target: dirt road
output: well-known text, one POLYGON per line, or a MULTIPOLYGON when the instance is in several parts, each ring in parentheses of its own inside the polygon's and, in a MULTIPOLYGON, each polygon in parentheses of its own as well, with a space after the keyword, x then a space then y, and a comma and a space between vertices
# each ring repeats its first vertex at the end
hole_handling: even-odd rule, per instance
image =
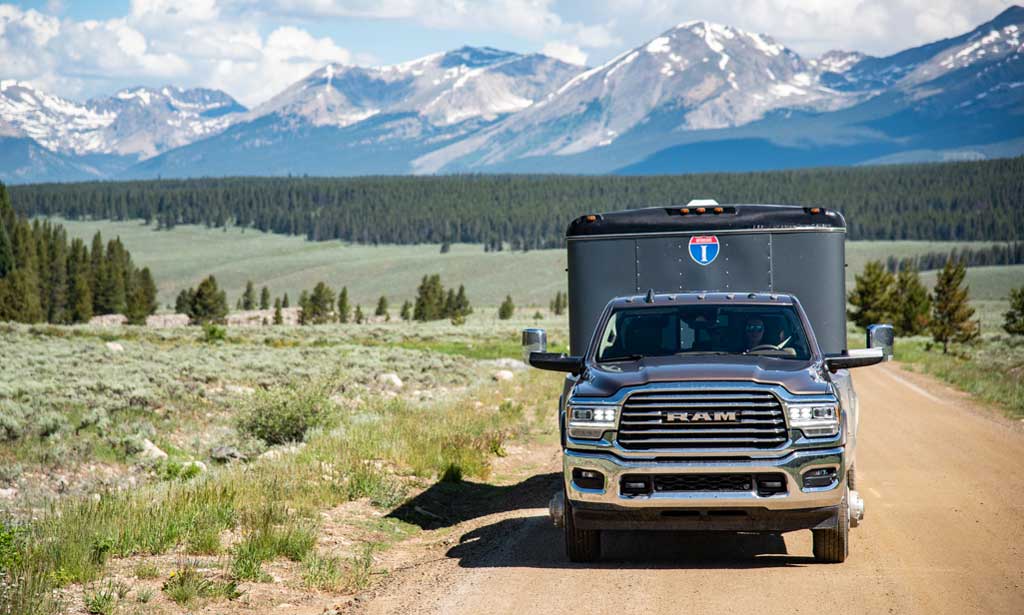
POLYGON ((1019 427, 971 404, 963 395, 923 377, 886 365, 855 373, 862 409, 858 484, 868 507, 865 523, 852 532, 851 556, 844 565, 816 565, 811 556, 810 532, 795 532, 782 537, 734 535, 696 537, 673 533, 609 534, 605 542, 605 561, 596 565, 571 565, 564 558, 560 531, 551 527, 544 506, 557 485, 558 453, 552 445, 525 452, 534 463, 506 485, 474 485, 452 502, 441 493, 427 493, 413 505, 429 511, 446 506, 442 527, 431 531, 406 564, 377 589, 352 601, 351 610, 369 613, 587 613, 965 613, 1024 613, 1024 472, 1024 434, 1019 427))

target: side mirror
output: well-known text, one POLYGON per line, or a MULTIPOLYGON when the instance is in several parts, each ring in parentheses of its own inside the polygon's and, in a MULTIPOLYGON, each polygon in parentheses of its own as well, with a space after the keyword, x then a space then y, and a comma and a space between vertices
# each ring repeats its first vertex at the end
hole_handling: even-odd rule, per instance
POLYGON ((894 344, 895 336, 893 326, 888 324, 874 324, 867 327, 867 332, 866 347, 870 349, 881 348, 885 361, 891 360, 894 355, 894 344))
POLYGON ((584 361, 582 356, 577 356, 565 355, 558 353, 534 352, 529 355, 529 364, 534 367, 545 370, 571 373, 574 375, 578 375, 583 371, 584 361))
POLYGON ((530 353, 537 352, 543 353, 547 352, 547 339, 545 330, 538 328, 527 328, 522 331, 522 343, 523 361, 528 364, 530 363, 530 353))
POLYGON ((870 348, 866 349, 861 349, 849 350, 845 353, 838 355, 825 356, 825 364, 828 370, 833 373, 840 369, 849 369, 873 365, 880 363, 886 360, 882 348, 870 348))

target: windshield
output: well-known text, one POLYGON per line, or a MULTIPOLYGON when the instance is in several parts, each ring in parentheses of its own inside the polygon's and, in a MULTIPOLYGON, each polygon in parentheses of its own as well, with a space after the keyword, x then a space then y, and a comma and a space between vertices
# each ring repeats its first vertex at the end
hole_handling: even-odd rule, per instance
POLYGON ((681 305, 668 307, 642 307, 619 309, 612 314, 599 341, 596 358, 600 362, 637 359, 644 357, 711 354, 740 354, 763 355, 796 360, 809 360, 810 350, 802 323, 794 307, 782 305, 681 305))

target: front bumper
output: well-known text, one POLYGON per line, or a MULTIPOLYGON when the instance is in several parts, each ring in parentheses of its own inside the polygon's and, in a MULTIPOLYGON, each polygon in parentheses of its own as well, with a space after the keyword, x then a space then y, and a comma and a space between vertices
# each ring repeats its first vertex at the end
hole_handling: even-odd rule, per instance
POLYGON ((567 496, 578 521, 589 527, 615 529, 624 523, 629 529, 647 525, 669 529, 682 526, 706 529, 740 529, 788 531, 792 529, 830 527, 846 490, 844 447, 793 451, 775 458, 731 460, 701 459, 673 460, 625 460, 610 454, 567 450, 563 453, 563 476, 567 496), (760 496, 755 488, 745 491, 674 491, 632 495, 622 493, 621 480, 623 476, 666 474, 736 474, 777 473, 785 477, 785 492, 760 496), (825 487, 803 488, 803 473, 817 468, 835 468, 837 478, 825 487), (573 479, 573 469, 599 471, 604 477, 604 489, 581 488, 573 479))

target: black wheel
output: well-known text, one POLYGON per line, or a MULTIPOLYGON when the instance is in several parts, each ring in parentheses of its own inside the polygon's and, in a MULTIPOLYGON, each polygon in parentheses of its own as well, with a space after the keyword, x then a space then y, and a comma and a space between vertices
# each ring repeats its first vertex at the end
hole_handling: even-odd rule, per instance
POLYGON ((813 550, 815 559, 824 563, 841 563, 845 561, 849 550, 849 522, 848 499, 844 496, 839 507, 837 525, 836 529, 813 530, 813 550))
POLYGON ((566 496, 565 501, 565 512, 564 531, 566 552, 568 559, 572 562, 592 562, 598 560, 601 554, 601 530, 576 529, 570 500, 566 496))

